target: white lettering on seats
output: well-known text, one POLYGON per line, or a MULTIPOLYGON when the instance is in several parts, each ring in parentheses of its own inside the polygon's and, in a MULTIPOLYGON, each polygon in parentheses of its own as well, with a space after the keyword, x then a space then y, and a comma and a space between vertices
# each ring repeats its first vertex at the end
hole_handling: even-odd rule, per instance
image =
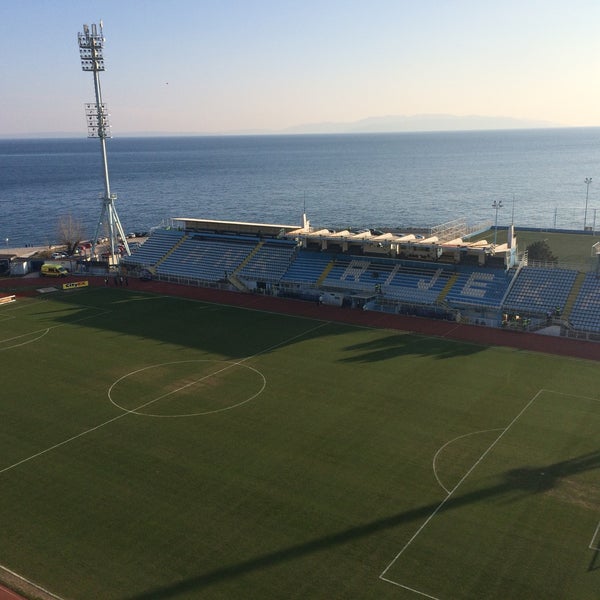
POLYGON ((484 297, 488 289, 488 283, 493 281, 494 277, 491 273, 472 273, 469 279, 461 290, 461 294, 467 296, 482 298, 484 297))

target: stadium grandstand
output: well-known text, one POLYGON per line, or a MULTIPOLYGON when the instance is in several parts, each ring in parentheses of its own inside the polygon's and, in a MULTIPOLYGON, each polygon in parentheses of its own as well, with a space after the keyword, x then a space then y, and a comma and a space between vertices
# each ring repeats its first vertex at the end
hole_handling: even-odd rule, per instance
POLYGON ((593 268, 588 272, 551 265, 528 266, 526 253, 519 255, 514 226, 508 227, 506 244, 495 244, 484 240, 470 241, 474 234, 482 232, 456 221, 432 229, 403 232, 391 230, 312 228, 304 214, 302 226, 181 218, 173 219, 171 227, 155 229, 141 246, 121 260, 121 269, 132 275, 183 284, 273 295, 367 310, 431 317, 492 327, 502 327, 600 341, 600 253, 593 268))

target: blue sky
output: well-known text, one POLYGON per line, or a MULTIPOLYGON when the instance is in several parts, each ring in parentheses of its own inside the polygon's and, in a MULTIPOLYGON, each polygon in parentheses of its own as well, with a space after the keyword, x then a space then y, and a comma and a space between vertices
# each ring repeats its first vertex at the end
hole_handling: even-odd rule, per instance
POLYGON ((345 122, 386 115, 444 114, 497 116, 548 121, 566 126, 600 126, 600 85, 597 71, 600 64, 600 1, 477 0, 119 0, 1 0, 0 5, 0 135, 64 132, 86 135, 83 104, 93 100, 92 75, 81 71, 76 38, 84 23, 104 21, 106 71, 102 76, 103 93, 110 110, 114 135, 135 132, 219 132, 281 129, 304 123, 345 122))

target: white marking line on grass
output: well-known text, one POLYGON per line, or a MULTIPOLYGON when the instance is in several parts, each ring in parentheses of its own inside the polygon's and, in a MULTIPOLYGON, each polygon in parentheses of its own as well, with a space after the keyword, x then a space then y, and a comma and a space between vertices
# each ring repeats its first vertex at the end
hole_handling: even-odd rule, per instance
POLYGON ((4 347, 0 348, 0 351, 3 351, 16 348, 32 343, 41 339, 50 332, 51 328, 47 328, 43 330, 38 330, 10 338, 5 339, 0 341, 0 343, 4 343, 16 340, 36 334, 41 333, 37 337, 26 340, 20 343, 16 343, 9 346, 4 347))
POLYGON ((600 531, 600 521, 599 521, 589 546, 590 549, 596 551, 600 551, 600 547, 596 544, 596 538, 598 534, 600 531))
MULTIPOLYGON (((16 573, 10 569, 0 564, 0 570, 4 571, 14 577, 24 582, 28 585, 49 596, 58 600, 62 600, 62 598, 51 592, 41 586, 30 580, 16 573)), ((15 594, 15 597, 20 597, 15 594)))
POLYGON ((39 337, 28 339, 20 343, 0 348, 1 351, 17 348, 34 342, 39 340, 49 333, 52 330, 69 325, 73 324, 105 314, 110 314, 108 310, 97 309, 94 307, 84 307, 83 310, 99 310, 99 313, 73 320, 68 323, 62 323, 48 327, 48 328, 36 330, 10 338, 0 339, 0 344, 6 343, 40 333, 39 337))
MULTIPOLYGON (((439 504, 392 560, 382 572, 379 578, 389 582, 391 581, 385 577, 386 574, 406 550, 415 540, 425 528, 450 499, 456 491, 482 461, 491 451, 544 390, 540 389, 527 403, 502 432, 482 454, 479 458, 439 504)), ((416 591, 401 584, 394 582, 398 586, 403 587, 412 591, 416 591)), ((423 595, 428 596, 421 592, 416 592, 423 595)))
MULTIPOLYGON (((216 371, 162 395, 130 410, 122 407, 114 402, 111 396, 111 389, 122 380, 132 374, 137 373, 151 367, 146 367, 125 375, 120 378, 111 385, 108 392, 109 399, 114 405, 127 413, 132 413, 138 415, 156 417, 167 416, 171 417, 196 416, 211 414, 221 412, 235 408, 250 401, 264 391, 266 384, 266 380, 263 374, 259 371, 251 367, 247 367, 259 374, 263 380, 263 384, 260 391, 243 401, 231 406, 201 413, 197 413, 197 415, 153 415, 138 412, 139 410, 148 406, 171 395, 194 385, 236 366, 247 366, 243 364, 253 358, 279 347, 329 324, 329 322, 324 322, 299 334, 240 360, 230 362, 224 367, 216 371)), ((175 364, 189 361, 178 361, 171 363, 164 364, 175 364)))
POLYGON ((380 576, 380 579, 386 582, 407 590, 419 595, 423 596, 432 600, 441 600, 436 597, 421 591, 415 589, 405 585, 400 584, 390 579, 380 576))
MULTIPOLYGON (((85 430, 60 442, 49 447, 4 468, 0 469, 0 475, 34 459, 37 458, 88 434, 93 432, 130 414, 136 410, 139 410, 150 404, 157 401, 159 399, 154 399, 137 407, 131 411, 124 412, 95 426, 85 430)), ((270 351, 278 347, 289 343, 328 324, 329 323, 325 322, 320 324, 286 340, 273 345, 239 361, 239 363, 245 362, 253 358, 270 351)))
POLYGON ((26 308, 31 307, 30 306, 44 303, 49 301, 46 299, 38 299, 24 302, 24 300, 20 300, 20 302, 16 305, 4 305, 7 307, 4 309, 2 309, 2 312, 12 312, 26 308))
POLYGON ((108 391, 109 400, 115 406, 123 411, 141 416, 164 418, 171 418, 200 416, 222 412, 238 407, 252 400, 262 393, 266 387, 266 379, 260 371, 250 366, 241 364, 241 362, 218 361, 202 359, 166 362, 146 367, 136 370, 124 375, 115 381, 110 387, 108 391), (179 414, 154 414, 143 412, 138 412, 141 408, 145 407, 204 381, 237 366, 241 366, 259 375, 262 380, 262 386, 258 391, 247 398, 232 405, 217 409, 195 413, 179 414), (159 367, 193 362, 225 362, 226 366, 205 375, 176 389, 170 391, 148 402, 142 407, 138 407, 134 409, 128 409, 118 404, 112 397, 112 389, 123 380, 131 376, 147 370, 159 367))
POLYGON ((438 475, 437 470, 436 464, 438 456, 446 447, 455 442, 461 439, 471 436, 483 433, 486 433, 494 431, 502 431, 502 428, 497 428, 495 429, 491 429, 476 431, 461 435, 455 438, 450 440, 440 447, 436 453, 433 458, 432 465, 434 475, 437 481, 442 488, 446 493, 450 493, 450 490, 447 489, 441 481, 438 475))
MULTIPOLYGON (((553 390, 544 390, 546 392, 569 397, 596 402, 600 402, 600 399, 592 397, 579 395, 566 392, 557 391, 553 390)), ((596 543, 596 539, 600 530, 600 522, 599 522, 593 535, 589 545, 589 549, 600 552, 600 546, 596 543)), ((598 541, 600 542, 600 538, 598 541)))

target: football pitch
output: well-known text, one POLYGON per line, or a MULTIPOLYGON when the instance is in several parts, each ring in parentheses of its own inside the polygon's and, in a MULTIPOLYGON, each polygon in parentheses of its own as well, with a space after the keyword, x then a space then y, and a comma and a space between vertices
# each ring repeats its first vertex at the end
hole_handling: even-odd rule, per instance
POLYGON ((49 294, 0 306, 0 353, 2 376, 0 408, 0 566, 62 599, 147 600, 198 598, 461 600, 597 599, 600 586, 600 369, 597 362, 477 345, 110 288, 49 294))

